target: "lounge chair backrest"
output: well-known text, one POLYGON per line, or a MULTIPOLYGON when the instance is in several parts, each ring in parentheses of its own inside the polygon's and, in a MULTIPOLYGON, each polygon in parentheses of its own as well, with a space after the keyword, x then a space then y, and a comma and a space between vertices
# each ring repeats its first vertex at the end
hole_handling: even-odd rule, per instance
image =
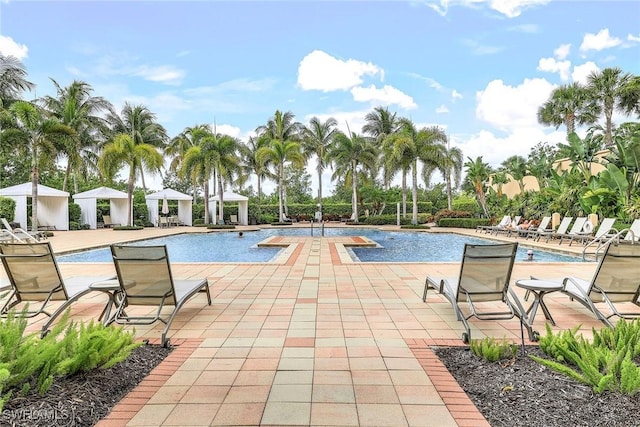
POLYGON ((562 234, 566 233, 570 224, 573 219, 573 217, 564 217, 561 222, 556 231, 556 233, 561 234, 562 234))
POLYGON ((103 221, 105 225, 109 225, 112 224, 112 223, 110 215, 103 215, 103 221))
POLYGON ((636 241, 640 240, 640 219, 635 219, 629 229, 626 233, 624 239, 626 241, 631 241, 635 240, 636 241))
POLYGON ((176 299, 167 250, 166 246, 128 246, 112 245, 111 250, 121 288, 130 304, 160 306, 176 304, 176 299))
POLYGON ((459 282, 457 301, 465 301, 469 295, 474 302, 502 300, 503 296, 507 291, 518 243, 509 243, 507 244, 485 245, 465 244, 459 282))
POLYGON ((6 230, 12 231, 13 229, 9 223, 6 218, 3 217, 0 219, 3 225, 6 230))
POLYGON ((616 218, 605 218, 599 226, 595 233, 594 238, 599 238, 607 234, 612 230, 616 220, 616 218))
POLYGON ((514 227, 518 225, 520 223, 522 216, 515 216, 513 220, 514 221, 511 221, 510 225, 514 227))
POLYGON ((44 301, 51 292, 51 300, 68 300, 61 275, 49 242, 42 243, 6 243, 0 244, 0 254, 2 254, 2 262, 19 300, 24 301, 44 301))
POLYGON ((550 221, 551 221, 551 217, 549 216, 545 216, 541 221, 538 227, 539 230, 546 230, 548 226, 550 221))
POLYGON ((585 223, 587 219, 586 217, 578 217, 573 224, 568 234, 576 234, 582 232, 585 223))
POLYGON ((640 289, 640 244, 634 244, 622 242, 618 244, 610 243, 599 263, 592 282, 589 296, 595 301, 599 301, 597 289, 602 289, 607 295, 612 302, 633 302, 638 300, 640 289))
POLYGON ((509 225, 511 222, 511 218, 509 215, 505 215, 502 219, 497 225, 497 226, 501 227, 505 227, 509 225))
POLYGON ((237 215, 230 215, 230 222, 233 223, 238 223, 237 215))

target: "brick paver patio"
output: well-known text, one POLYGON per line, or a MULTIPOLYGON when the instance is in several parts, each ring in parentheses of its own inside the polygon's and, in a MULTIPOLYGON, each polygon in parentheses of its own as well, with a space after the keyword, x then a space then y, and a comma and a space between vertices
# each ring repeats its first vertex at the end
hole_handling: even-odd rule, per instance
MULTIPOLYGON (((429 348, 435 345, 461 345, 462 327, 445 298, 431 292, 425 304, 421 299, 426 274, 458 275, 459 263, 351 263, 343 245, 345 238, 333 237, 285 238, 292 246, 275 263, 172 263, 174 277, 208 277, 214 305, 208 306, 203 294, 189 301, 180 311, 169 333, 176 350, 115 408, 99 426, 246 425, 411 426, 474 426, 489 425, 429 348)), ((105 230, 58 232, 50 239, 57 252, 179 232, 202 232, 192 227, 132 232, 105 230)), ((600 323, 580 305, 559 294, 550 294, 545 300, 556 321, 556 331, 582 324, 585 335, 600 323)), ((522 261, 515 264, 512 278, 577 276, 588 277, 594 272, 595 263, 533 263, 522 261)), ((519 323, 517 319, 506 321, 471 321, 473 338, 489 336, 519 340, 519 323)), ((76 302, 71 312, 75 319, 97 318, 107 298, 101 293, 76 302)), ((61 264, 63 275, 115 273, 111 263, 61 264)), ((162 325, 136 326, 137 336, 157 341, 162 325)), ((535 327, 544 332, 544 315, 537 315, 535 327)))

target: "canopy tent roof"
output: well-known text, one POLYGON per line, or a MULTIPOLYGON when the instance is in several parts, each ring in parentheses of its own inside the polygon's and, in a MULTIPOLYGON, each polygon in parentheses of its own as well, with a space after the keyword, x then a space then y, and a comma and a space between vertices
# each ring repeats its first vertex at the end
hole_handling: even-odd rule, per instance
MULTIPOLYGON (((247 197, 236 193, 230 192, 224 192, 222 198, 224 203, 225 202, 243 201, 247 201, 250 199, 247 197)), ((209 197, 211 201, 219 201, 220 199, 219 195, 209 197)))
POLYGON ((167 200, 193 200, 192 196, 182 193, 172 189, 167 188, 157 192, 145 196, 146 200, 162 200, 166 195, 167 200))
MULTIPOLYGON (((223 204, 227 202, 238 202, 238 222, 242 225, 248 225, 248 202, 249 198, 245 196, 231 192, 224 192, 222 196, 223 204)), ((217 204, 220 200, 219 195, 209 197, 210 214, 214 223, 219 222, 223 218, 217 218, 218 213, 217 208, 217 204)))
POLYGON ((193 197, 189 195, 181 193, 173 189, 167 188, 152 194, 147 195, 145 196, 147 204, 149 216, 149 221, 156 226, 159 225, 159 208, 158 200, 178 200, 178 219, 182 224, 190 226, 192 225, 192 203, 193 197))
POLYGON ((73 195, 73 199, 81 207, 81 224, 88 224, 90 229, 96 229, 98 224, 97 217, 97 199, 108 199, 110 202, 110 207, 109 214, 111 218, 110 222, 113 224, 127 224, 131 215, 131 211, 128 207, 128 194, 108 187, 103 187, 98 188, 73 195))
MULTIPOLYGON (((40 226, 51 226, 58 230, 69 230, 69 224, 68 205, 70 193, 39 184, 37 189, 38 193, 38 217, 37 221, 40 226)), ((19 223, 21 228, 27 229, 27 199, 32 196, 32 182, 27 182, 22 184, 12 186, 0 189, 0 195, 14 199, 16 203, 14 220, 19 223)))
MULTIPOLYGON (((0 189, 0 196, 32 196, 32 182, 27 182, 22 184, 12 186, 0 189)), ((67 192, 63 191, 39 184, 38 185, 38 196, 53 197, 66 197, 68 198, 70 194, 67 192)))
POLYGON ((118 190, 103 186, 98 188, 79 193, 73 195, 73 199, 127 199, 128 197, 127 193, 118 190))

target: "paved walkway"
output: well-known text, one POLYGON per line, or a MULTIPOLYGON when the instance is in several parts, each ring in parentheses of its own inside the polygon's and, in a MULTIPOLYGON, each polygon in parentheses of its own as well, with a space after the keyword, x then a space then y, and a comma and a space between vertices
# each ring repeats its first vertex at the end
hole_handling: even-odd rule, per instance
MULTIPOLYGON (((199 295, 182 308, 168 333, 177 349, 138 388, 127 396, 100 425, 104 426, 237 425, 420 426, 488 425, 430 349, 434 345, 461 345, 462 324, 456 320, 450 305, 438 294, 430 292, 426 304, 421 301, 425 274, 458 275, 459 263, 353 263, 346 256, 344 237, 304 238, 286 238, 292 246, 274 263, 239 264, 173 263, 174 277, 208 277, 214 305, 208 307, 204 295, 199 295)), ((194 227, 132 232, 107 230, 58 232, 50 239, 55 251, 65 251, 155 235, 203 231, 194 227)), ((580 305, 556 293, 545 298, 560 330, 582 324, 583 333, 588 334, 592 326, 602 326, 580 305)), ((515 263, 513 280, 536 275, 548 278, 572 275, 591 277, 595 263, 515 263)), ((519 321, 471 321, 473 338, 488 336, 520 340, 519 321)), ((78 319, 97 318, 107 298, 98 293, 73 305, 72 315, 78 319)), ((111 263, 89 264, 60 264, 63 275, 115 273, 111 263)), ((161 325, 135 327, 138 337, 159 339, 161 325)), ((544 332, 544 316, 539 312, 534 326, 544 332)))

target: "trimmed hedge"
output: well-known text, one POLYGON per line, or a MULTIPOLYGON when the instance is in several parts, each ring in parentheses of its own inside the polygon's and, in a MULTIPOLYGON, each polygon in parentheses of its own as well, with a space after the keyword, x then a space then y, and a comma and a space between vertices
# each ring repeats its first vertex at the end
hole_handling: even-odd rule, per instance
POLYGON ((464 228, 474 229, 478 226, 484 226, 489 225, 490 222, 489 219, 483 218, 441 218, 438 222, 438 227, 464 228))
POLYGON ((0 217, 6 218, 8 222, 12 222, 14 219, 15 208, 16 204, 14 200, 8 197, 0 197, 0 217))

